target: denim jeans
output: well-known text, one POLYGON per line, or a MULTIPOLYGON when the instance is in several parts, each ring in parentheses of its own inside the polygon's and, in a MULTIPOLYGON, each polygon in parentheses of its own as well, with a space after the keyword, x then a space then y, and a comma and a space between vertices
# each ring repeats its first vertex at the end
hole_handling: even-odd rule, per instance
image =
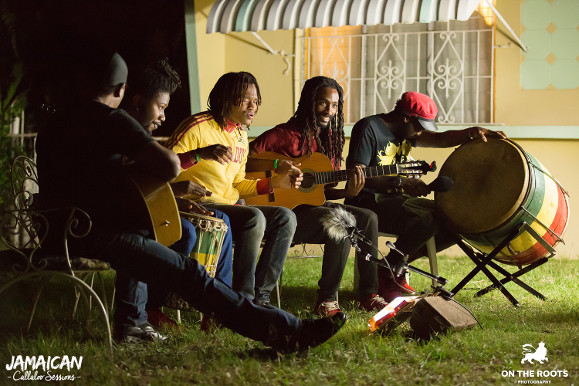
MULTIPOLYGON (((117 231, 95 228, 86 238, 71 241, 70 245, 71 251, 89 257, 108 261, 121 277, 125 277, 144 282, 155 287, 164 288, 177 293, 200 312, 211 315, 224 326, 247 337, 272 345, 298 332, 302 325, 301 320, 281 309, 271 309, 254 305, 251 300, 236 293, 221 282, 208 276, 206 269, 195 260, 172 250, 136 232, 128 231, 117 231)), ((116 307, 114 321, 128 320, 123 307, 116 307)))
MULTIPOLYGON (((115 301, 118 307, 125 309, 120 315, 126 315, 127 320, 118 322, 134 325, 140 325, 147 322, 147 316, 146 309, 156 309, 164 305, 170 293, 169 289, 149 286, 145 283, 117 274, 115 301)), ((224 240, 217 266, 216 273, 216 277, 230 288, 232 284, 232 234, 228 216, 222 212, 208 208, 214 212, 214 217, 222 219, 228 227, 224 240)), ((177 242, 170 246, 171 249, 184 255, 189 256, 195 245, 197 239, 196 230, 192 223, 186 219, 181 218, 182 236, 177 242)))
POLYGON ((269 302, 271 293, 283 269, 283 265, 291 244, 296 227, 297 221, 294 213, 287 208, 271 206, 259 206, 225 205, 211 203, 210 207, 220 210, 228 215, 231 223, 235 245, 233 265, 233 290, 257 302, 269 302), (265 239, 265 244, 258 262, 257 260, 262 239, 265 239))
MULTIPOLYGON (((356 226, 376 247, 378 238, 378 219, 375 213, 369 210, 330 202, 326 202, 323 206, 314 207, 306 205, 297 206, 294 210, 298 222, 298 226, 294 238, 294 242, 301 243, 324 244, 324 249, 321 278, 318 283, 318 301, 335 301, 351 247, 351 242, 346 238, 338 242, 329 237, 324 228, 323 217, 340 205, 356 217, 356 226)), ((360 273, 359 296, 362 300, 378 292, 378 280, 376 264, 365 260, 366 253, 370 253, 375 256, 376 252, 362 242, 358 242, 363 252, 356 252, 358 257, 358 268, 360 273)))

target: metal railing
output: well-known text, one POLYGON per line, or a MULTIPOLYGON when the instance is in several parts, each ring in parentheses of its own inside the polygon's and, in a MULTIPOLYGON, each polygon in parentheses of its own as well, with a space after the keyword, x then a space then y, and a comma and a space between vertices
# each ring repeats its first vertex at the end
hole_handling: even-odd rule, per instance
POLYGON ((319 75, 335 78, 344 88, 345 100, 344 111, 346 123, 353 123, 365 116, 390 111, 401 94, 405 91, 414 90, 430 95, 439 106, 438 123, 446 124, 493 123, 494 29, 485 23, 481 17, 473 17, 470 21, 387 26, 357 27, 357 33, 352 33, 352 29, 330 28, 324 29, 322 33, 313 29, 306 31, 306 36, 296 36, 296 46, 301 54, 297 57, 299 71, 298 78, 300 89, 308 78, 319 75))

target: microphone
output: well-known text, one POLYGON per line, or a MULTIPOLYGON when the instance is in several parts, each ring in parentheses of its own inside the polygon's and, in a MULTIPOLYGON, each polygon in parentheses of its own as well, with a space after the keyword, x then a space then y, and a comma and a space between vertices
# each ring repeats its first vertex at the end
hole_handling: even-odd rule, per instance
POLYGON ((409 255, 404 253, 395 246, 392 242, 388 241, 387 240, 386 244, 390 249, 395 251, 399 253, 399 254, 403 256, 402 262, 397 265, 393 270, 393 274, 397 277, 399 277, 403 275, 408 263, 409 257, 409 255))
POLYGON ((350 236, 350 232, 356 228, 356 220, 354 216, 342 207, 339 206, 331 210, 321 217, 322 224, 324 229, 330 238, 338 242, 350 236))
POLYGON ((429 184, 426 186, 431 190, 429 191, 442 192, 446 192, 452 189, 454 184, 454 182, 451 177, 445 176, 439 176, 429 184))

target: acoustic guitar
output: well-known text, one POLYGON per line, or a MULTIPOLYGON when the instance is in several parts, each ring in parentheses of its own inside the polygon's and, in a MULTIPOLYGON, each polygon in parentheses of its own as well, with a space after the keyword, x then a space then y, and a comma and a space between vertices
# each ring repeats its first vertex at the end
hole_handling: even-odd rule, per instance
POLYGON ((178 207, 172 189, 168 183, 153 175, 149 172, 135 167, 125 169, 133 183, 133 190, 137 191, 132 193, 132 197, 140 198, 131 203, 139 213, 136 220, 145 225, 149 231, 153 234, 156 241, 166 246, 170 245, 181 239, 182 233, 181 222, 178 207))
MULTIPOLYGON (((325 185, 348 180, 347 170, 335 171, 329 158, 321 153, 314 153, 295 159, 273 152, 264 152, 252 156, 253 158, 274 160, 279 159, 291 160, 301 164, 300 168, 303 174, 303 180, 299 189, 274 189, 273 193, 244 199, 248 205, 264 205, 281 206, 292 209, 299 205, 304 204, 316 206, 322 205, 326 200, 324 192, 325 185)), ((365 179, 385 175, 422 175, 435 169, 434 163, 430 165, 424 161, 412 161, 383 166, 367 167, 363 169, 365 179)), ((262 171, 245 173, 247 179, 262 179, 277 175, 274 171, 262 171)))

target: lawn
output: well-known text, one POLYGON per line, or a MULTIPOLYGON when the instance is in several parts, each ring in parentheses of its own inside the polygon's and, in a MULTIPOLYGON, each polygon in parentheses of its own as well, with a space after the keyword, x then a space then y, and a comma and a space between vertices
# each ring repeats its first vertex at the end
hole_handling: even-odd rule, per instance
MULTIPOLYGON (((219 330, 209 336, 199 330, 199 313, 182 313, 185 329, 180 333, 172 333, 169 340, 162 343, 115 346, 113 361, 108 358, 100 320, 95 320, 87 327, 85 314, 70 318, 72 297, 66 287, 46 292, 31 333, 21 331, 26 319, 24 314, 29 304, 30 287, 25 285, 0 297, 0 360, 2 364, 0 384, 34 384, 40 381, 14 382, 13 372, 6 369, 13 356, 83 356, 82 368, 69 371, 57 370, 52 373, 75 374, 76 380, 66 384, 131 385, 159 384, 304 385, 383 385, 548 384, 576 384, 579 366, 578 332, 579 303, 577 299, 579 259, 554 257, 546 264, 524 276, 523 280, 544 294, 548 300, 541 301, 511 282, 507 287, 522 305, 515 309, 500 292, 495 291, 478 298, 472 297, 475 292, 490 283, 484 275, 478 274, 455 298, 471 311, 484 326, 436 337, 428 341, 414 339, 409 323, 401 324, 387 336, 369 332, 367 324, 372 314, 357 309, 353 289, 353 258, 348 264, 339 296, 341 308, 349 317, 347 325, 332 339, 325 344, 305 352, 281 356, 257 343, 226 330, 219 330), (523 345, 531 344, 535 349, 541 341, 546 345, 548 362, 522 365, 523 345)), ((282 308, 304 317, 311 316, 322 259, 288 259, 283 270, 282 308)), ((449 280, 448 289, 454 287, 475 265, 465 257, 444 257, 439 257, 439 271, 449 280)), ((425 278, 413 273, 410 283, 417 289, 429 288, 430 282, 425 278)), ((415 266, 427 270, 428 262, 424 259, 415 266)), ((111 274, 108 279, 111 288, 113 279, 111 274)))

